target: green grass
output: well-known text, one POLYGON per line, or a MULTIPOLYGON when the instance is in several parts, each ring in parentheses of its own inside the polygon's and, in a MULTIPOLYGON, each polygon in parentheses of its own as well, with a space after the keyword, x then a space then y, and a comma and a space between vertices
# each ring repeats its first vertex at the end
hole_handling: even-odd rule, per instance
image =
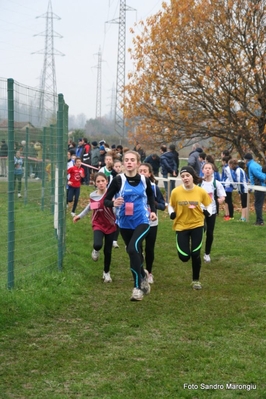
MULTIPOLYGON (((28 191, 25 199, 24 194, 25 183, 23 179, 22 188, 22 198, 18 198, 16 191, 14 197, 14 221, 15 243, 14 265, 16 282, 30 276, 34 273, 38 273, 45 269, 54 268, 57 262, 58 245, 55 232, 53 229, 53 221, 54 217, 51 211, 51 187, 47 181, 44 189, 42 189, 41 181, 28 183, 28 191)), ((8 204, 8 189, 7 182, 0 181, 0 212, 2 216, 1 221, 0 239, 1 245, 0 282, 0 288, 7 286, 8 242, 8 213, 9 209, 8 204)))
MULTIPOLYGON (((129 302, 133 286, 128 259, 120 236, 120 248, 113 251, 113 259, 111 269, 113 284, 103 284, 101 280, 103 256, 102 252, 98 262, 93 262, 90 257, 92 246, 92 232, 89 217, 73 224, 71 218, 67 215, 67 249, 62 273, 53 272, 36 274, 12 291, 1 290, 0 339, 0 398, 51 399, 77 398, 128 399, 179 398, 183 399, 220 398, 266 398, 265 368, 266 342, 265 338, 266 322, 265 288, 266 260, 264 228, 251 225, 255 218, 252 213, 250 223, 241 223, 236 221, 224 222, 221 216, 217 218, 211 265, 202 264, 201 281, 204 289, 198 292, 191 289, 191 262, 184 264, 177 258, 174 233, 167 212, 160 212, 160 218, 154 267, 155 283, 149 296, 139 303, 129 302), (226 383, 256 384, 256 390, 226 390, 226 383), (201 389, 201 384, 224 384, 224 389, 201 389), (198 385, 198 389, 184 389, 185 383, 198 385)), ((82 187, 83 198, 88 196, 88 188, 82 187)))

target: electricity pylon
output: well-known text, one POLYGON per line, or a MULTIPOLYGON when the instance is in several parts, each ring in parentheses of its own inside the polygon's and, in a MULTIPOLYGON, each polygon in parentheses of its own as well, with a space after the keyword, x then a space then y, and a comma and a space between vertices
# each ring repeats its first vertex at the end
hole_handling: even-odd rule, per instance
POLYGON ((101 79, 102 75, 102 58, 101 47, 99 47, 99 52, 97 53, 98 57, 97 72, 97 83, 96 102, 96 119, 99 118, 101 118, 101 99, 102 81, 101 79))
POLYGON ((117 67, 116 89, 115 112, 115 131, 119 134, 120 138, 125 136, 125 130, 124 115, 122 106, 121 106, 124 101, 125 74, 126 54, 126 11, 136 11, 136 10, 126 5, 126 0, 120 0, 120 5, 119 18, 107 22, 111 23, 115 23, 119 24, 118 41, 117 67))
POLYGON ((59 55, 64 56, 64 54, 59 51, 54 49, 54 37, 62 38, 62 36, 53 30, 53 20, 55 19, 60 20, 60 17, 53 13, 52 8, 52 4, 51 0, 49 0, 48 5, 47 11, 46 13, 36 17, 37 18, 46 18, 46 30, 33 36, 45 36, 45 48, 32 54, 44 54, 44 59, 41 80, 40 84, 39 105, 39 123, 43 124, 48 113, 52 113, 54 117, 56 115, 57 95, 56 74, 55 67, 55 63, 54 56, 59 55))

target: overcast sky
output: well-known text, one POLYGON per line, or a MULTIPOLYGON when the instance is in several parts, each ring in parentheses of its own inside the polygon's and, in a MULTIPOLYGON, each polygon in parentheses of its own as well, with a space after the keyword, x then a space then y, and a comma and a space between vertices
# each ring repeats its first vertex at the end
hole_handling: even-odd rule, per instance
MULTIPOLYGON (((97 70, 99 47, 102 51, 102 115, 110 113, 112 88, 116 83, 116 74, 118 39, 118 24, 106 23, 119 17, 119 10, 120 0, 52 0, 53 13, 62 19, 53 19, 54 31, 63 36, 62 38, 54 37, 54 48, 66 56, 55 56, 55 63, 57 86, 57 92, 64 94, 65 101, 69 106, 69 115, 75 115, 84 113, 87 119, 95 118, 96 110, 97 70)), ((38 88, 45 54, 31 54, 45 49, 45 36, 33 36, 40 34, 45 34, 46 24, 45 18, 35 18, 46 15, 49 0, 0 0, 0 52, 1 56, 0 71, 0 78, 12 78, 16 81, 25 85, 38 88)), ((161 9, 162 0, 127 0, 127 5, 137 11, 127 11, 127 48, 131 46, 132 35, 128 32, 135 22, 145 19, 161 9)), ((127 56, 126 71, 132 70, 132 64, 127 56)))

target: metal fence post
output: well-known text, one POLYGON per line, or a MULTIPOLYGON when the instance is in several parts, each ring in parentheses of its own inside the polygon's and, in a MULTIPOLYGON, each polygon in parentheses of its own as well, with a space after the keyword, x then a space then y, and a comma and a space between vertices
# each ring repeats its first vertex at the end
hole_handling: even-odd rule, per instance
POLYGON ((43 128, 42 145, 42 161, 41 166, 42 184, 41 205, 41 210, 44 210, 45 200, 45 190, 46 172, 45 166, 46 154, 46 140, 47 128, 45 127, 43 128))
POLYGON ((26 127, 26 141, 24 157, 24 176, 25 180, 24 197, 24 204, 28 203, 27 202, 28 185, 29 167, 29 162, 28 158, 29 154, 29 129, 30 128, 26 127))
POLYGON ((14 286, 14 262, 15 240, 15 233, 14 210, 14 79, 8 79, 7 82, 8 109, 8 260, 7 283, 8 289, 12 289, 14 286))
POLYGON ((63 177, 66 166, 63 161, 64 159, 63 155, 64 143, 63 139, 64 127, 64 99, 62 94, 58 94, 58 102, 57 125, 57 159, 58 181, 58 222, 57 226, 58 248, 58 267, 59 271, 62 271, 63 263, 63 253, 64 231, 64 210, 65 206, 64 197, 64 181, 63 177))

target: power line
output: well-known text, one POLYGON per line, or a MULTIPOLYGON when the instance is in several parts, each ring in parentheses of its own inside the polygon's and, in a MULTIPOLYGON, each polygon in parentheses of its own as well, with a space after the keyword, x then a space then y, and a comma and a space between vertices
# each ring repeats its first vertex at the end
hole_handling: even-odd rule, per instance
POLYGON ((33 36, 45 36, 45 48, 31 54, 44 54, 44 59, 42 72, 41 76, 40 87, 39 110, 39 121, 42 125, 45 119, 47 110, 52 110, 53 115, 56 115, 57 93, 55 61, 54 56, 59 55, 64 56, 64 54, 54 48, 54 37, 62 38, 61 35, 54 31, 53 26, 53 20, 55 19, 60 20, 60 17, 53 13, 51 0, 49 0, 48 5, 47 12, 35 18, 46 18, 46 30, 33 36))
POLYGON ((119 25, 118 42, 117 67, 116 89, 115 112, 115 130, 120 137, 124 137, 125 133, 124 129, 125 125, 124 120, 124 115, 122 106, 121 106, 124 100, 125 74, 126 45, 126 11, 136 11, 136 10, 126 5, 126 0, 120 0, 119 18, 117 18, 107 22, 111 23, 115 23, 119 25))

